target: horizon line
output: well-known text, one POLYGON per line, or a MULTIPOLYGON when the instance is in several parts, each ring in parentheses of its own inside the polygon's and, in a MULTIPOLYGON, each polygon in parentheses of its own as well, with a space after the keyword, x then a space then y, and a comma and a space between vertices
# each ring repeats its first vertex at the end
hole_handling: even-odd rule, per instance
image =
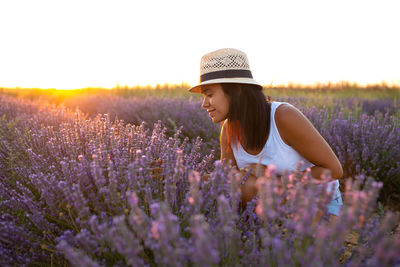
MULTIPOLYGON (((335 82, 330 81, 326 82, 321 82, 317 81, 312 83, 290 82, 284 83, 276 83, 262 84, 263 88, 283 87, 288 88, 310 88, 331 87, 335 88, 340 87, 352 87, 363 88, 378 87, 395 88, 400 89, 400 79, 398 83, 384 81, 372 83, 360 83, 349 81, 343 80, 335 82)), ((25 87, 17 86, 13 87, 3 86, 0 85, 0 89, 29 89, 52 90, 72 90, 95 89, 104 89, 108 90, 117 89, 159 89, 167 87, 167 88, 176 89, 179 87, 184 88, 189 88, 193 86, 192 84, 184 81, 180 83, 172 83, 168 82, 151 84, 143 84, 127 85, 129 84, 120 85, 117 81, 117 83, 114 87, 93 86, 73 88, 63 88, 49 87, 45 88, 39 87, 25 87)))

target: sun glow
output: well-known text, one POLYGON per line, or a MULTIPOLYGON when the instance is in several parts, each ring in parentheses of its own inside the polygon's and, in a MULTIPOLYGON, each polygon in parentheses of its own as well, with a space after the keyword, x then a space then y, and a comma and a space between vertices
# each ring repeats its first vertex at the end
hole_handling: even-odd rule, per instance
POLYGON ((178 0, 170 1, 72 1, 64 2, 39 0, 35 1, 1 1, 0 25, 6 26, 0 29, 0 87, 31 87, 66 89, 93 87, 113 88, 117 85, 150 85, 185 82, 195 85, 198 81, 200 57, 205 53, 224 47, 232 47, 240 49, 247 53, 255 80, 267 85, 274 84, 329 82, 347 81, 362 84, 380 83, 384 81, 388 84, 400 84, 400 70, 398 66, 400 59, 400 40, 397 35, 400 18, 397 14, 400 4, 396 1, 340 1, 329 2, 313 0, 301 1, 216 1, 206 0, 199 3, 178 0), (212 17, 204 16, 212 11, 212 17))

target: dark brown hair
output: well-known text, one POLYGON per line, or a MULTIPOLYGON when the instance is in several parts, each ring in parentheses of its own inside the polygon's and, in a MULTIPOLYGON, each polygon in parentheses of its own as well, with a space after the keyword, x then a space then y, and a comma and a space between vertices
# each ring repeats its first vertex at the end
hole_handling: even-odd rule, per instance
POLYGON ((227 141, 228 145, 231 143, 238 145, 238 140, 246 149, 259 149, 263 147, 268 137, 270 129, 270 119, 271 109, 270 105, 262 91, 256 85, 231 83, 221 83, 222 89, 229 99, 229 110, 227 118, 227 141))

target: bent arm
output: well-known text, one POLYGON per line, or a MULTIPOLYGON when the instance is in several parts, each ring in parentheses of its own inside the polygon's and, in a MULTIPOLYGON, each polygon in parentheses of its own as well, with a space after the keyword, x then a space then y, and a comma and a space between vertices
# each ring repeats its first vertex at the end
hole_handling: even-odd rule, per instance
MULTIPOLYGON (((223 124, 220 135, 220 149, 221 155, 220 160, 225 163, 226 163, 230 162, 231 166, 237 168, 235 169, 239 170, 231 147, 227 144, 226 125, 226 120, 223 124)), ((203 180, 208 180, 209 176, 208 174, 207 174, 202 177, 203 180)))
POLYGON ((221 161, 226 162, 231 162, 231 165, 236 167, 238 169, 236 161, 231 146, 227 144, 227 139, 226 120, 223 124, 220 135, 220 143, 221 157, 221 161))
MULTIPOLYGON (((256 186, 257 177, 251 173, 243 185, 240 185, 240 189, 242 193, 241 196, 241 208, 245 208, 247 204, 246 203, 252 199, 256 195, 258 190, 256 186)), ((225 121, 221 130, 220 139, 221 157, 221 161, 226 162, 230 162, 232 166, 239 170, 231 146, 227 144, 226 123, 225 121)), ((245 175, 247 171, 244 170, 240 172, 242 177, 245 175)))
POLYGON ((296 108, 290 105, 283 104, 278 107, 275 114, 275 120, 280 134, 284 142, 290 146, 310 162, 316 165, 311 170, 311 175, 317 179, 321 179, 322 174, 328 169, 331 173, 331 180, 333 180, 341 178, 343 174, 343 169, 338 159, 329 145, 314 127, 310 121, 296 108))

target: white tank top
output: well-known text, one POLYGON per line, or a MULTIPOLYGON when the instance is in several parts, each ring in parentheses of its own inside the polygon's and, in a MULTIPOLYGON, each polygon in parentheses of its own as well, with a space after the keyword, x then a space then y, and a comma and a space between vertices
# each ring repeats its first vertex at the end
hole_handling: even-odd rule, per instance
MULTIPOLYGON (((279 105, 284 104, 292 105, 285 102, 271 102, 271 111, 270 132, 267 141, 262 150, 259 154, 255 155, 247 153, 239 142, 237 146, 231 143, 231 147, 238 167, 239 169, 259 162, 264 165, 275 165, 277 173, 282 175, 286 171, 292 171, 297 170, 303 171, 316 165, 311 163, 290 146, 283 141, 279 133, 275 120, 275 112, 279 105)), ((328 188, 337 189, 339 188, 339 184, 338 179, 330 182, 328 188)))

